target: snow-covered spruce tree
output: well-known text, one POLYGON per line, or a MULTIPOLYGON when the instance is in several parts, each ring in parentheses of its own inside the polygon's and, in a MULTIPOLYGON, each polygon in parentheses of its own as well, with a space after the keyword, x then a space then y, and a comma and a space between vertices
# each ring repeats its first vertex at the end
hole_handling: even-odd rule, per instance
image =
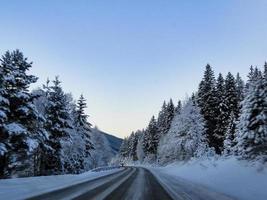
POLYGON ((119 152, 120 156, 125 157, 123 158, 129 157, 130 152, 129 143, 129 137, 125 137, 120 147, 120 148, 119 152))
POLYGON ((182 106, 182 104, 180 100, 179 99, 177 106, 175 108, 174 116, 177 114, 179 114, 181 110, 182 106))
POLYGON ((267 77, 267 62, 265 62, 264 67, 263 77, 264 77, 266 81, 267 77))
POLYGON ((199 86, 197 101, 198 105, 205 120, 205 124, 206 132, 209 144, 210 147, 214 147, 216 151, 216 153, 220 154, 221 152, 221 147, 217 144, 219 143, 215 133, 216 126, 217 122, 218 110, 217 104, 218 106, 218 98, 216 94, 216 85, 215 87, 216 82, 215 80, 214 73, 210 65, 208 64, 204 73, 204 76, 199 86))
POLYGON ((263 79, 260 72, 255 69, 254 74, 250 72, 251 77, 249 77, 248 87, 246 93, 242 106, 241 113, 237 127, 237 151, 239 155, 246 159, 252 159, 261 158, 265 163, 267 160, 267 106, 267 83, 266 72, 265 70, 263 79))
POLYGON ((158 135, 158 131, 157 122, 154 116, 151 119, 147 128, 145 131, 143 139, 143 148, 147 158, 149 159, 147 160, 154 159, 156 156, 158 143, 159 141, 158 135))
POLYGON ((70 122, 71 118, 70 114, 67 108, 66 101, 66 97, 60 85, 60 82, 57 76, 54 81, 52 86, 50 86, 47 92, 48 96, 48 104, 45 112, 46 122, 45 127, 49 135, 48 145, 52 148, 45 153, 45 174, 62 174, 64 171, 64 162, 62 158, 63 157, 62 152, 62 143, 67 140, 69 140, 70 135, 68 130, 73 128, 70 122))
POLYGON ((167 116, 167 106, 165 100, 160 111, 158 115, 157 125, 158 127, 158 133, 160 136, 165 134, 166 130, 167 126, 166 128, 167 116))
POLYGON ((252 65, 250 68, 250 70, 247 76, 248 79, 245 85, 244 94, 245 97, 250 91, 251 86, 255 85, 255 83, 259 78, 259 73, 257 67, 255 69, 252 65))
POLYGON ((49 104, 48 95, 48 91, 50 91, 49 85, 50 81, 48 79, 45 86, 43 86, 43 89, 39 88, 33 90, 32 93, 36 97, 33 102, 37 110, 38 114, 44 118, 44 122, 42 124, 43 133, 43 137, 41 138, 40 143, 37 154, 38 154, 38 159, 35 158, 35 160, 37 160, 39 168, 38 172, 35 174, 39 176, 41 175, 45 175, 49 174, 47 173, 45 168, 46 162, 46 158, 45 154, 52 149, 48 141, 49 137, 49 133, 47 132, 45 128, 46 122, 46 117, 45 119, 46 114, 46 110, 49 104))
POLYGON ((257 80, 261 78, 263 78, 263 74, 262 74, 261 70, 258 69, 258 67, 255 67, 254 74, 254 79, 257 80))
POLYGON ((28 62, 27 60, 19 50, 11 52, 7 52, 1 59, 1 67, 3 70, 3 74, 9 75, 5 80, 5 92, 4 97, 9 101, 9 111, 6 117, 7 121, 4 130, 8 137, 8 147, 6 155, 6 162, 5 175, 6 177, 17 176, 30 176, 35 175, 35 172, 38 171, 36 164, 39 163, 38 159, 38 151, 40 142, 46 138, 42 126, 43 118, 38 114, 33 102, 36 97, 28 92, 29 84, 37 82, 37 77, 27 74, 27 71, 32 67, 32 63, 28 62))
POLYGON ((166 130, 165 135, 169 130, 171 125, 175 112, 175 107, 171 98, 169 102, 167 105, 167 113, 166 120, 167 118, 166 126, 166 130))
POLYGON ((139 138, 138 132, 134 133, 136 132, 132 132, 132 133, 129 138, 129 157, 134 161, 136 161, 138 159, 137 156, 137 146, 139 138))
POLYGON ((165 100, 164 102, 161 111, 159 113, 157 122, 158 132, 158 138, 160 138, 167 133, 170 127, 174 116, 175 110, 174 104, 173 103, 171 98, 167 105, 166 104, 165 100))
MULTIPOLYGON (((62 160, 64 163, 64 173, 79 173, 83 172, 91 167, 90 159, 88 159, 86 151, 86 142, 83 137, 84 135, 83 126, 79 123, 78 116, 76 111, 77 107, 75 102, 73 99, 71 94, 65 94, 65 102, 67 111, 71 114, 71 118, 70 122, 73 126, 73 129, 68 130, 70 137, 61 143, 62 147, 62 160)), ((39 97, 33 101, 39 113, 45 116, 45 111, 49 104, 48 95, 50 90, 49 83, 50 81, 48 80, 46 85, 44 86, 45 90, 40 89, 36 89, 32 92, 36 95, 39 97)), ((45 150, 46 152, 50 150, 45 150)), ((42 173, 46 174, 45 172, 42 173)))
POLYGON ((77 108, 75 114, 75 127, 78 133, 79 134, 80 134, 85 146, 84 151, 84 155, 82 163, 82 168, 85 169, 87 168, 88 170, 88 167, 86 167, 85 161, 88 160, 91 155, 91 150, 94 149, 93 144, 92 144, 90 135, 91 129, 91 124, 87 121, 88 115, 86 115, 84 109, 87 107, 85 98, 84 98, 82 94, 79 99, 77 104, 77 108))
POLYGON ((129 155, 128 155, 131 160, 133 160, 132 154, 133 156, 135 154, 134 150, 135 152, 134 140, 135 142, 135 132, 134 131, 132 132, 131 133, 128 139, 128 150, 129 154, 128 152, 129 155))
MULTIPOLYGON (((235 134, 235 124, 239 116, 240 110, 240 105, 239 98, 238 94, 237 83, 233 75, 229 72, 226 77, 225 82, 225 96, 226 96, 225 100, 227 107, 226 113, 227 119, 227 133, 226 131, 227 137, 223 139, 229 140, 232 140, 235 134), (233 114, 233 116, 230 115, 233 114)), ((226 151, 227 153, 227 148, 226 151)))
POLYGON ((228 107, 226 103, 226 97, 225 82, 223 77, 221 73, 220 73, 217 79, 216 86, 216 91, 217 101, 218 115, 215 117, 217 117, 217 121, 216 125, 215 134, 217 144, 215 145, 220 149, 220 153, 222 152, 223 148, 223 143, 225 135, 226 130, 228 126, 229 121, 228 118, 228 107))
POLYGON ((158 154, 159 161, 162 163, 172 162, 176 160, 182 160, 180 161, 188 160, 193 157, 198 157, 202 156, 206 153, 208 153, 208 146, 207 139, 205 135, 204 119, 200 113, 200 109, 195 105, 193 103, 191 99, 183 106, 180 114, 175 116, 173 122, 169 131, 161 140, 159 144, 158 154))
MULTIPOLYGON (((32 90, 32 94, 38 98, 34 99, 34 104, 39 114, 43 115, 44 117, 45 115, 46 108, 48 104, 48 96, 46 92, 46 89, 44 89, 48 87, 44 86, 42 90, 42 88, 39 88, 32 90)), ((48 81, 49 83, 49 80, 48 81)))
POLYGON ((65 94, 66 104, 66 108, 71 117, 70 123, 72 124, 73 128, 68 130, 70 137, 64 140, 62 140, 62 148, 61 152, 62 156, 62 160, 64 163, 64 173, 80 173, 85 171, 85 167, 88 168, 85 165, 86 162, 85 161, 89 160, 86 156, 85 139, 84 141, 83 134, 84 134, 83 129, 79 122, 78 118, 77 107, 75 102, 71 94, 65 94))
POLYGON ((117 160, 118 164, 124 163, 124 164, 128 163, 128 162, 133 160, 132 156, 131 158, 131 153, 134 153, 130 151, 133 149, 131 149, 132 137, 134 133, 133 131, 132 134, 129 136, 124 138, 121 145, 119 150, 119 154, 117 160))
POLYGON ((255 80, 255 78, 254 67, 252 66, 250 66, 250 70, 247 76, 248 79, 245 85, 245 96, 248 91, 251 85, 255 80))
POLYGON ((7 121, 7 117, 9 110, 9 103, 8 99, 5 98, 6 94, 6 79, 8 79, 7 74, 4 73, 4 69, 2 65, 0 63, 0 134, 1 132, 0 137, 0 178, 3 178, 4 176, 4 171, 7 164, 7 159, 6 155, 8 147, 8 135, 6 131, 5 130, 5 126, 7 121))
POLYGON ((144 134, 145 130, 143 129, 144 130, 139 130, 135 133, 137 134, 139 139, 138 140, 137 146, 136 149, 137 159, 141 162, 143 162, 145 158, 145 153, 143 147, 143 142, 144 134))
POLYGON ((239 109, 239 113, 237 114, 240 114, 241 105, 241 101, 242 102, 244 98, 244 94, 245 84, 241 77, 239 73, 237 73, 236 78, 236 86, 238 101, 239 109))
POLYGON ((228 156, 233 155, 235 154, 234 149, 236 148, 234 148, 236 144, 235 136, 236 130, 236 123, 237 123, 235 114, 232 112, 229 119, 228 126, 226 130, 225 138, 224 141, 224 145, 223 152, 224 156, 228 156))
POLYGON ((197 105, 197 92, 193 92, 191 96, 191 99, 193 103, 193 105, 197 105))
POLYGON ((226 77, 225 82, 225 88, 226 102, 228 109, 228 120, 230 117, 232 111, 234 113, 236 118, 237 118, 239 113, 238 99, 238 94, 236 86, 236 81, 233 75, 229 72, 226 77))

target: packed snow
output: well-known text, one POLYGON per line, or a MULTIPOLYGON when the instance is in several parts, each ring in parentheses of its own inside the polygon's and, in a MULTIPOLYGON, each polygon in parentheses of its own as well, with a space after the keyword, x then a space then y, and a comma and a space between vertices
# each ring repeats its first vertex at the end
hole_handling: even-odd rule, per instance
POLYGON ((62 188, 72 185, 80 183, 86 181, 95 179, 104 176, 117 172, 122 170, 124 168, 107 168, 107 170, 103 169, 98 172, 91 171, 78 175, 68 175, 48 176, 34 177, 26 178, 22 178, 6 179, 0 180, 0 193, 1 199, 15 200, 28 198, 34 196, 45 193, 62 188))

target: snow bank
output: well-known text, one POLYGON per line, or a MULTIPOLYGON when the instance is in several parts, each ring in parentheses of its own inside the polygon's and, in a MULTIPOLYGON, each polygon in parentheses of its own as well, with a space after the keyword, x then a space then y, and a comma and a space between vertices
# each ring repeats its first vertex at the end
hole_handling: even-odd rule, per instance
POLYGON ((192 161, 185 163, 174 163, 170 165, 163 167, 150 167, 150 169, 155 175, 159 176, 170 175, 173 177, 181 180, 181 178, 200 185, 207 187, 216 192, 223 193, 230 196, 234 197, 238 199, 247 200, 267 200, 267 168, 263 168, 263 166, 259 164, 255 163, 253 165, 247 162, 243 161, 239 161, 234 158, 229 159, 209 160, 204 160, 200 161, 198 160, 192 161))
POLYGON ((109 170, 107 171, 95 172, 90 171, 79 175, 68 175, 48 176, 36 177, 24 178, 6 179, 0 180, 0 195, 1 199, 15 200, 28 198, 34 196, 54 190, 62 188, 75 184, 101 177, 107 175, 114 173, 118 171, 122 170, 122 168, 118 169, 109 170))

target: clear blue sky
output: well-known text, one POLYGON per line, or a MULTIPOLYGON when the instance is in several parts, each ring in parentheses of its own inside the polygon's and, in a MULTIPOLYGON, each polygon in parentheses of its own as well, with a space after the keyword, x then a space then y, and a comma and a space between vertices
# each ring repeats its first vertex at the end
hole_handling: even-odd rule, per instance
POLYGON ((131 1, 123 0, 23 0, 6 1, 2 0, 0 16, 0 53, 17 48, 22 50, 27 57, 35 63, 31 72, 40 78, 37 85, 41 85, 49 77, 60 75, 65 91, 72 92, 76 99, 82 92, 89 102, 87 111, 90 116, 90 121, 96 124, 102 129, 121 137, 128 135, 133 130, 145 127, 152 115, 158 112, 164 99, 173 98, 175 102, 196 89, 201 78, 206 64, 210 63, 216 73, 221 72, 225 74, 229 71, 235 73, 239 71, 244 78, 251 64, 261 66, 267 58, 267 0, 223 0, 219 1, 209 0, 135 0, 131 1))

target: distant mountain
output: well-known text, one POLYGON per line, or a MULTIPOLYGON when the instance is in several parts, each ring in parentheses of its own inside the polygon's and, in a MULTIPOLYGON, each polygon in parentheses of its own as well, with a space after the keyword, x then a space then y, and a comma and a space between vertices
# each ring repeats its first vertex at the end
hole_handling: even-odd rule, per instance
POLYGON ((92 164, 93 168, 105 166, 107 166, 111 160, 118 152, 122 142, 122 139, 106 133, 97 129, 93 128, 91 132, 91 138, 94 149, 91 153, 92 157, 92 164))
POLYGON ((109 134, 102 131, 100 131, 107 139, 114 154, 114 155, 118 153, 123 140, 122 139, 115 136, 109 134))

